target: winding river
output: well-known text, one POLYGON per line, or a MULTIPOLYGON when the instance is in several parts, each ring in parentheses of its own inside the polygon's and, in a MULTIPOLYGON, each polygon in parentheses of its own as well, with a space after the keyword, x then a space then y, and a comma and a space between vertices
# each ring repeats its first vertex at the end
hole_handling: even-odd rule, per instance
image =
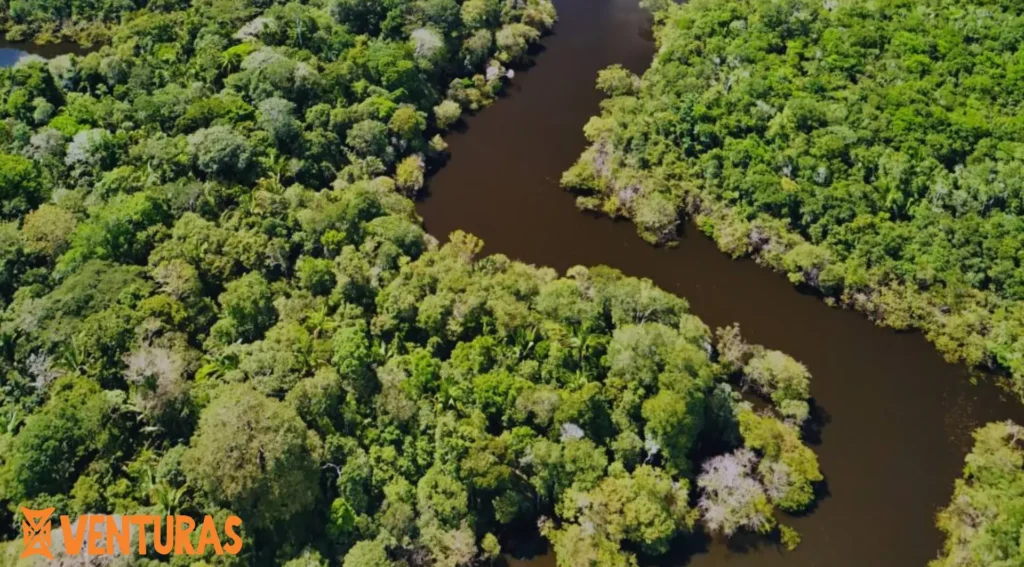
MULTIPOLYGON (((555 0, 561 19, 534 68, 518 74, 506 98, 468 120, 464 131, 447 136, 453 158, 430 182, 428 195, 417 205, 429 231, 440 238, 459 228, 484 238, 487 251, 564 271, 575 264, 614 266, 629 275, 649 278, 663 288, 689 299, 693 311, 713 327, 739 322, 747 339, 788 352, 806 364, 814 375, 812 386, 821 428, 815 447, 827 478, 826 493, 813 514, 785 520, 799 530, 804 540, 795 552, 784 552, 765 542, 701 542, 671 558, 675 564, 697 567, 742 566, 771 567, 922 567, 937 554, 942 537, 934 525, 934 513, 948 501, 976 426, 989 421, 1024 417, 1024 405, 1003 398, 992 385, 971 386, 964 368, 945 363, 919 333, 898 333, 877 327, 857 313, 830 308, 815 297, 800 294, 782 277, 749 261, 732 261, 692 226, 687 226, 677 248, 653 248, 639 239, 630 224, 584 215, 575 209, 572 196, 559 189, 558 178, 584 148, 582 125, 599 110, 600 94, 592 87, 598 70, 615 62, 642 73, 653 56, 649 17, 631 0, 555 0)), ((547 567, 555 564, 550 556, 513 565, 547 567)))
MULTIPOLYGON (((795 552, 783 552, 761 540, 737 542, 699 541, 670 560, 695 567, 909 567, 926 565, 942 543, 933 516, 948 500, 971 441, 969 432, 984 422, 1013 418, 1024 421, 1024 405, 1005 399, 990 385, 972 386, 963 367, 946 364, 919 333, 895 333, 875 326, 856 313, 829 308, 817 298, 800 294, 784 278, 748 261, 732 261, 692 226, 686 226, 677 248, 652 248, 637 237, 631 224, 582 214, 575 209, 572 196, 559 189, 558 178, 584 148, 582 125, 598 111, 600 96, 593 87, 597 71, 615 62, 642 73, 653 56, 649 16, 632 0, 555 0, 561 20, 532 69, 518 74, 505 99, 468 120, 464 131, 447 136, 453 158, 430 182, 428 196, 417 205, 429 231, 440 238, 459 228, 484 238, 487 251, 564 271, 575 264, 607 264, 630 275, 650 278, 661 287, 689 299, 693 311, 713 327, 739 322, 747 339, 789 352, 811 369, 821 435, 814 445, 827 478, 824 496, 813 514, 785 520, 799 530, 804 540, 795 552)), ((25 45, 0 42, 0 67, 11 65, 25 55, 25 45)), ((513 567, 553 567, 552 556, 512 562, 513 567)), ((67 51, 66 47, 31 48, 26 48, 45 57, 67 51)))

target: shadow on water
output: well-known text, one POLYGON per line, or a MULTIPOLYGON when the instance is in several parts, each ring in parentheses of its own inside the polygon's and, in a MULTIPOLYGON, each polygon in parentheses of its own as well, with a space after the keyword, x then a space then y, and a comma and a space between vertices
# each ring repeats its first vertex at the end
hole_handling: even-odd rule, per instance
MULTIPOLYGON (((828 480, 816 511, 804 516, 779 518, 799 531, 803 541, 794 552, 781 551, 768 540, 750 546, 741 539, 727 545, 717 540, 671 552, 663 564, 702 567, 923 567, 942 544, 933 516, 949 499, 971 442, 970 431, 988 421, 1024 418, 1024 405, 1003 398, 993 386, 971 386, 965 368, 945 363, 919 333, 898 333, 877 327, 858 314, 828 307, 818 297, 798 292, 785 278, 746 260, 733 261, 690 225, 674 248, 655 248, 638 239, 631 224, 578 213, 572 196, 557 186, 562 172, 571 165, 585 146, 581 128, 599 109, 600 95, 593 87, 598 70, 616 62, 641 73, 653 58, 649 18, 633 0, 555 0, 561 20, 534 68, 518 73, 507 98, 466 120, 467 128, 447 136, 451 160, 432 177, 427 197, 417 204, 429 232, 442 239, 457 228, 483 237, 487 251, 564 271, 574 265, 610 265, 629 275, 648 278, 666 290, 689 299, 692 311, 713 328, 739 322, 746 339, 793 355, 811 369, 814 404, 808 435, 828 480)), ((547 555, 531 563, 511 562, 512 567, 550 567, 554 560, 547 555)))
POLYGON ((645 565, 660 567, 683 567, 691 564, 691 558, 707 552, 712 543, 712 538, 703 532, 696 532, 679 538, 674 542, 669 552, 660 557, 646 559, 645 565))
MULTIPOLYGON (((547 47, 542 43, 537 43, 530 46, 527 51, 529 59, 523 64, 515 66, 517 71, 524 70, 524 71, 536 65, 536 58, 547 50, 547 47)), ((552 36, 554 32, 545 37, 545 39, 552 36)))
POLYGON ((746 532, 740 532, 721 542, 730 552, 743 554, 754 553, 758 553, 778 549, 778 543, 766 537, 759 534, 746 532))
POLYGON ((822 443, 824 429, 831 421, 831 415, 812 397, 809 401, 810 409, 808 418, 803 425, 802 430, 802 437, 810 446, 816 446, 822 443))

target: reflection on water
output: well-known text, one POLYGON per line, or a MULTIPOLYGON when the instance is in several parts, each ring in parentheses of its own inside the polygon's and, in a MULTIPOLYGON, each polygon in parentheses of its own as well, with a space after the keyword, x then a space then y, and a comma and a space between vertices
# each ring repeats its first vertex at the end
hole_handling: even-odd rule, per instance
POLYGON ((73 43, 60 43, 40 45, 29 42, 10 42, 0 37, 0 68, 11 67, 19 61, 28 57, 37 56, 46 59, 69 53, 81 54, 87 52, 86 48, 73 43))
POLYGON ((554 555, 548 554, 548 555, 526 560, 517 559, 510 557, 506 557, 506 561, 507 567, 556 567, 556 561, 554 555))
POLYGON ((23 58, 29 55, 27 52, 16 48, 8 47, 0 47, 0 68, 4 68, 12 66, 23 58))

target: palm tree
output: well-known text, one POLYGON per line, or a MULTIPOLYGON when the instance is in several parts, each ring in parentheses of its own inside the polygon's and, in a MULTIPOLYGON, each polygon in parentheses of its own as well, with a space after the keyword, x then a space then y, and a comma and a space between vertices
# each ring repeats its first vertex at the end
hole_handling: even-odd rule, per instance
POLYGON ((176 488, 169 485, 163 481, 157 482, 151 466, 147 466, 146 471, 146 479, 148 487, 148 492, 151 504, 157 507, 161 511, 161 515, 167 516, 173 514, 182 508, 183 500, 187 491, 188 485, 186 484, 176 488))
POLYGON ((167 516, 176 513, 182 506, 184 497, 187 491, 187 484, 177 488, 172 487, 162 481, 151 487, 149 495, 152 504, 156 506, 162 511, 161 515, 167 516))
POLYGON ((388 342, 381 340, 376 344, 380 362, 386 362, 400 355, 404 349, 404 346, 399 337, 395 337, 392 341, 388 342))
POLYGON ((329 315, 327 305, 320 306, 320 309, 308 315, 307 322, 307 327, 311 330, 313 339, 319 339, 322 335, 329 335, 335 331, 339 326, 338 321, 329 315))
POLYGON ((291 159, 288 155, 277 150, 277 148, 269 147, 266 156, 260 159, 264 166, 269 173, 269 176, 261 179, 256 183, 259 187, 275 194, 279 194, 283 193, 285 189, 282 180, 287 172, 290 164, 291 159))
POLYGON ((226 76, 236 71, 240 68, 243 57, 242 53, 240 51, 232 50, 227 50, 221 54, 220 61, 220 69, 226 76))
POLYGON ((596 345, 594 339, 595 335, 588 324, 582 324, 577 326, 575 325, 570 328, 570 334, 569 345, 576 353, 576 359, 578 372, 584 370, 586 361, 595 349, 596 345))
POLYGON ((529 354, 536 346, 538 330, 536 326, 533 326, 528 329, 524 328, 517 328, 513 335, 514 346, 513 351, 517 361, 521 361, 526 358, 529 354))
POLYGON ((22 422, 22 417, 17 409, 15 409, 10 412, 7 422, 5 430, 8 435, 13 435, 18 426, 22 422))

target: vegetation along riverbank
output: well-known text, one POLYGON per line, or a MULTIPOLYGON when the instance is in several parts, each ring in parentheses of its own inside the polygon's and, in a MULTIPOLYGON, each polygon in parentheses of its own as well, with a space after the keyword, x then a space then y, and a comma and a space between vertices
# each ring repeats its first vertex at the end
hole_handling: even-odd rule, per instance
POLYGON ((967 458, 963 479, 957 480, 951 503, 938 516, 938 525, 947 536, 945 547, 940 557, 931 563, 929 567, 976 567, 1020 564, 1024 559, 1020 543, 1020 535, 1024 521, 1024 454, 1024 429, 1010 421, 990 424, 976 431, 974 448, 967 458))
MULTIPOLYGON (((428 170, 446 160, 443 133, 496 98, 557 18, 549 0, 317 0, 308 3, 217 0, 107 4, 19 0, 0 5, 0 25, 16 36, 103 38, 97 52, 22 61, 0 72, 0 306, 0 565, 19 562, 21 506, 75 516, 93 513, 242 517, 244 546, 239 556, 204 556, 208 565, 463 566, 500 563, 502 553, 552 546, 561 567, 627 566, 680 559, 704 531, 792 549, 816 517, 803 518, 829 490, 813 450, 828 415, 811 400, 810 372, 792 356, 745 341, 736 325, 712 332, 679 297, 608 268, 573 267, 564 274, 482 252, 481 240, 459 231, 444 245, 425 233, 409 197, 422 190, 428 170)), ((594 146, 565 179, 585 192, 580 204, 633 218, 654 243, 671 239, 681 213, 693 215, 729 253, 754 255, 835 301, 861 308, 892 327, 922 327, 950 358, 1020 377, 1019 194, 1015 188, 1019 8, 1009 2, 698 1, 685 7, 656 3, 660 54, 643 79, 616 67, 598 78, 611 99, 586 131, 594 146)), ((1001 422, 980 429, 953 499, 937 520, 949 538, 936 567, 1012 565, 1020 562, 1019 426, 1001 422)), ((128 564, 189 563, 195 559, 132 557, 128 564)), ((876 483, 843 496, 888 493, 876 483)))
MULTIPOLYGON (((185 5, 149 4, 112 27, 110 43, 92 53, 21 62, 0 72, 0 416, 0 528, 3 564, 18 562, 20 506, 74 516, 95 513, 242 517, 243 552, 202 558, 209 565, 277 564, 364 567, 490 564, 505 544, 540 533, 554 545, 562 565, 636 565, 638 556, 658 556, 693 531, 755 532, 793 548, 800 538, 779 512, 802 512, 813 506, 822 472, 800 433, 810 413, 810 375, 804 366, 781 352, 746 343, 735 326, 712 333, 679 298, 608 268, 574 268, 564 276, 497 255, 479 258, 480 240, 459 232, 443 247, 422 230, 409 196, 422 188, 426 167, 444 158, 443 130, 495 99, 514 66, 556 21, 548 0, 342 0, 309 4, 216 0, 185 5)), ((16 13, 49 13, 41 3, 7 6, 16 13)), ((71 17, 87 22, 91 14, 72 6, 71 17)))
MULTIPOLYGON (((563 185, 576 191, 580 208, 632 219, 642 237, 654 244, 672 243, 681 217, 690 216, 727 254, 752 257, 833 302, 864 311, 879 323, 899 329, 921 328, 948 360, 996 372, 1018 396, 1024 394, 1024 197, 1019 181, 1022 159, 1020 103, 1024 19, 1021 4, 1003 1, 862 2, 785 0, 695 0, 684 5, 656 0, 658 52, 643 78, 615 66, 600 73, 597 84, 609 97, 584 131, 591 145, 562 179, 563 185)), ((1016 565, 1020 562, 1021 507, 1019 425, 999 422, 980 429, 953 499, 937 520, 949 539, 934 566, 1016 565)))
POLYGON ((633 219, 642 237, 657 244, 673 240, 680 215, 690 215, 729 255, 749 255, 832 301, 864 311, 880 323, 899 329, 920 328, 948 359, 1000 372, 1018 394, 1024 393, 1024 197, 1019 182, 1022 157, 1020 103, 1022 6, 1006 1, 842 2, 747 0, 736 2, 698 0, 679 6, 665 1, 658 12, 659 53, 642 79, 616 67, 601 73, 598 83, 611 96, 585 130, 592 144, 562 182, 580 193, 579 206, 633 219))

